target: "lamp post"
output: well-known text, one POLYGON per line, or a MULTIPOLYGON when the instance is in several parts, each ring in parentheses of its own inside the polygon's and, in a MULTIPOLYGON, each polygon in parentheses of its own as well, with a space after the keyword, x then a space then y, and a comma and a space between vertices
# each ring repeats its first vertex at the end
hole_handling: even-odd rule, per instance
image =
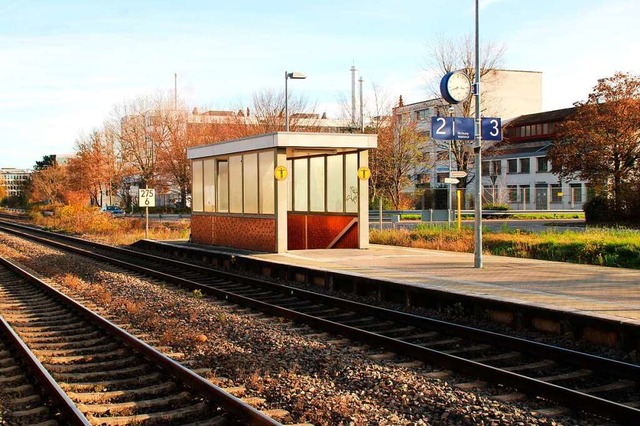
POLYGON ((300 72, 289 72, 285 71, 285 131, 289 132, 289 124, 288 101, 288 79, 306 79, 306 75, 300 72))

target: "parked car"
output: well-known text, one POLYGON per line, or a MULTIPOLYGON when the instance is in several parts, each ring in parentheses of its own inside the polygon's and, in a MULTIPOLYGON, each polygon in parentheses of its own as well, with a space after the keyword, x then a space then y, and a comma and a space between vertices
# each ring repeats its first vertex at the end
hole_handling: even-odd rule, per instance
POLYGON ((101 208, 101 212, 105 212, 117 217, 121 217, 125 215, 125 213, 120 207, 111 205, 113 206, 104 206, 101 208))

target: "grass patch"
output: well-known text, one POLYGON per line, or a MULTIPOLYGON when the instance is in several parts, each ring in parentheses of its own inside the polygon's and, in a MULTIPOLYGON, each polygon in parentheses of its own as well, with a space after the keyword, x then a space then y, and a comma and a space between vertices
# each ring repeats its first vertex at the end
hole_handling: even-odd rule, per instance
MULTIPOLYGON (((634 230, 593 228, 578 232, 568 230, 559 232, 551 230, 539 233, 531 233, 518 230, 493 232, 485 229, 483 233, 483 250, 490 254, 515 257, 607 266, 640 269, 640 232, 634 230)), ((371 243, 462 252, 474 252, 474 235, 472 227, 464 227, 459 231, 454 227, 443 225, 432 226, 421 224, 412 230, 371 230, 370 239, 371 243)))

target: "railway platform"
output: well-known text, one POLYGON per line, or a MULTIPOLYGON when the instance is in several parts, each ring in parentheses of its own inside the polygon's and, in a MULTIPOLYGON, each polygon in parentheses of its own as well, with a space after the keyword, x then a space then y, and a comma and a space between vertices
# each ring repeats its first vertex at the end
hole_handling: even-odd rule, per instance
POLYGON ((403 284, 541 307, 573 312, 640 325, 640 271, 636 270, 487 255, 483 255, 483 269, 474 268, 474 254, 379 245, 371 245, 370 250, 301 250, 278 254, 250 254, 251 257, 287 264, 329 270, 398 282, 403 284))
POLYGON ((183 256, 189 252, 220 266, 287 280, 302 282, 327 289, 353 293, 383 302, 403 303, 409 306, 454 311, 499 323, 518 329, 531 329, 561 335, 569 335, 595 344, 616 347, 640 353, 640 271, 636 270, 487 255, 483 255, 483 269, 474 268, 473 254, 379 245, 371 245, 369 249, 293 250, 283 253, 262 253, 180 242, 148 242, 139 243, 155 246, 150 248, 183 256))

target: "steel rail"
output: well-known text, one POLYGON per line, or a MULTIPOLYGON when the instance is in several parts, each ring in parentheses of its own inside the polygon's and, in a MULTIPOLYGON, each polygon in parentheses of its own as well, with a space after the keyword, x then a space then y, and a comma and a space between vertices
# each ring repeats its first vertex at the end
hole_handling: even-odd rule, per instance
MULTIPOLYGON (((134 349, 141 355, 180 380, 182 384, 197 391, 203 397, 218 404, 223 408, 242 420, 244 424, 259 426, 276 426, 281 424, 268 416, 183 366, 119 327, 110 321, 98 315, 66 295, 51 287, 27 271, 7 259, 0 257, 0 264, 23 278, 36 285, 46 293, 80 314, 95 325, 121 341, 126 345, 134 349)), ((56 385, 57 389, 68 399, 62 390, 56 385)), ((52 381, 54 379, 44 370, 52 381)))
POLYGON ((17 352, 18 358, 24 362, 27 368, 34 378, 39 386, 43 388, 46 397, 50 398, 54 403, 54 407, 59 409, 64 419, 73 425, 90 425, 87 419, 62 389, 51 375, 44 367, 33 353, 4 318, 0 315, 0 331, 6 338, 13 349, 17 352))
MULTIPOLYGON (((640 410, 635 408, 557 385, 400 340, 317 317, 240 295, 192 280, 113 258, 39 237, 25 236, 103 261, 165 281, 190 288, 208 292, 224 299, 296 321, 307 323, 322 329, 380 346, 427 362, 436 364, 493 382, 497 382, 560 402, 574 409, 598 414, 626 424, 637 424, 640 420, 640 410)), ((638 381, 640 377, 640 366, 617 361, 474 328, 376 307, 239 275, 124 249, 105 246, 107 250, 125 253, 129 258, 133 256, 155 262, 163 262, 169 267, 184 267, 226 280, 255 285, 266 286, 287 295, 301 297, 358 312, 365 312, 380 318, 440 331, 480 341, 499 342, 500 346, 588 368, 596 368, 622 378, 629 378, 638 381)), ((96 243, 89 243, 93 247, 105 247, 96 243)), ((77 242, 81 241, 72 237, 77 242)))

